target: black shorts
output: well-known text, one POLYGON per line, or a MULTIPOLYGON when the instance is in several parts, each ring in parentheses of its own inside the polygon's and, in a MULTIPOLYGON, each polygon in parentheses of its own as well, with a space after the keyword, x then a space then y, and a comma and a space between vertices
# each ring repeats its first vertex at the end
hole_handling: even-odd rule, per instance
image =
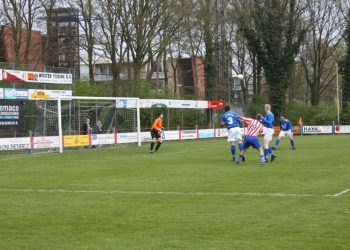
POLYGON ((159 139, 161 137, 161 133, 158 131, 154 129, 152 129, 151 132, 151 138, 154 139, 154 138, 159 139))

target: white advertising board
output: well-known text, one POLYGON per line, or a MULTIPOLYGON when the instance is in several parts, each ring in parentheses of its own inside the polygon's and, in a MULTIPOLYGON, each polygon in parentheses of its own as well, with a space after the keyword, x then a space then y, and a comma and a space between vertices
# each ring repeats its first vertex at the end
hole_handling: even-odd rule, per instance
POLYGON ((213 129, 200 129, 198 132, 199 138, 214 138, 214 136, 215 130, 213 129))
POLYGON ((0 138, 0 151, 21 150, 28 149, 30 148, 30 138, 28 137, 19 137, 17 138, 0 138))
POLYGON ((208 101, 187 100, 169 100, 169 108, 174 108, 187 109, 185 108, 194 109, 207 109, 208 107, 208 101))
POLYGON ((208 109, 208 101, 197 101, 197 109, 208 109))
POLYGON ((167 106, 168 108, 169 106, 169 100, 165 99, 140 99, 140 108, 151 108, 152 105, 157 104, 162 104, 167 106))
POLYGON ((91 144, 94 145, 114 144, 115 144, 115 136, 112 132, 112 134, 91 134, 91 144))
POLYGON ((163 140, 179 140, 179 131, 175 130, 171 131, 164 131, 163 136, 163 140))
POLYGON ((219 137, 219 138, 223 137, 227 137, 228 136, 227 129, 225 128, 218 128, 220 129, 216 129, 215 132, 215 137, 219 137))
POLYGON ((50 73, 46 72, 42 72, 22 71, 16 70, 0 69, 1 73, 0 76, 0 80, 4 81, 21 82, 43 83, 64 84, 72 84, 72 74, 50 73))
POLYGON ((137 132, 132 132, 128 133, 118 133, 117 136, 117 142, 118 144, 127 143, 133 143, 138 141, 137 134, 137 132))
POLYGON ((197 139, 197 130, 181 130, 181 138, 182 140, 189 139, 197 139))
POLYGON ((58 148, 59 146, 59 137, 57 136, 47 136, 43 137, 35 137, 33 138, 34 146, 33 144, 34 149, 38 149, 53 148, 58 148))
POLYGON ((170 108, 189 109, 207 109, 208 107, 208 101, 187 100, 183 100, 163 99, 140 99, 140 108, 150 108, 153 106, 151 105, 159 104, 166 105, 166 107, 170 108))
POLYGON ((339 125, 338 129, 336 129, 336 133, 344 134, 345 133, 350 133, 350 125, 339 125))
POLYGON ((116 108, 137 108, 137 100, 116 100, 116 108))
POLYGON ((332 134, 332 126, 303 126, 303 134, 332 134))
POLYGON ((149 132, 141 132, 141 141, 144 142, 151 141, 151 133, 149 132))

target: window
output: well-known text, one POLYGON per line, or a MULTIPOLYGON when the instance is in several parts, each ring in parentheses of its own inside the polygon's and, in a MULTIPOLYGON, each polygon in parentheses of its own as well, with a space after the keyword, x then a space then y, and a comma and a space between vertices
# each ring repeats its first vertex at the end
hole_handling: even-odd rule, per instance
POLYGON ((62 54, 58 55, 58 58, 60 62, 62 62, 66 61, 66 56, 67 55, 62 54))

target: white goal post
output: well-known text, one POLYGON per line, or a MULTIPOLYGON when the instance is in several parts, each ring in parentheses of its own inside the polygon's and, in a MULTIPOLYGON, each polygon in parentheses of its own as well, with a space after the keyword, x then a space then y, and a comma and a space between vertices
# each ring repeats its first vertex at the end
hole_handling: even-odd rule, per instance
POLYGON ((141 134, 140 111, 140 102, 139 98, 127 97, 98 97, 76 96, 61 96, 56 99, 57 101, 58 130, 59 142, 59 153, 63 153, 64 143, 64 138, 62 120, 62 102, 67 101, 77 100, 84 101, 109 101, 114 102, 115 107, 113 108, 118 109, 118 104, 123 105, 119 108, 128 109, 136 109, 136 120, 137 144, 139 146, 141 146, 141 141, 142 139, 141 134))

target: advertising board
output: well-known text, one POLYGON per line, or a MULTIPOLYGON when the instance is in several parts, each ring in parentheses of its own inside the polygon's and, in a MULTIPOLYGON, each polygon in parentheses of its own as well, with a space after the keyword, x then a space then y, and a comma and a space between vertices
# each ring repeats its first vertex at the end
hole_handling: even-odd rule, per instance
POLYGON ((64 147, 73 147, 84 146, 88 146, 89 144, 89 135, 66 135, 68 136, 64 136, 64 147))
POLYGON ((23 128, 23 122, 24 114, 23 103, 20 101, 18 101, 0 100, 0 129, 16 129, 23 128))
POLYGON ((19 82, 43 83, 64 84, 72 84, 72 74, 54 73, 42 72, 24 71, 14 70, 4 69, 0 69, 1 73, 0 76, 0 80, 4 81, 19 82))

